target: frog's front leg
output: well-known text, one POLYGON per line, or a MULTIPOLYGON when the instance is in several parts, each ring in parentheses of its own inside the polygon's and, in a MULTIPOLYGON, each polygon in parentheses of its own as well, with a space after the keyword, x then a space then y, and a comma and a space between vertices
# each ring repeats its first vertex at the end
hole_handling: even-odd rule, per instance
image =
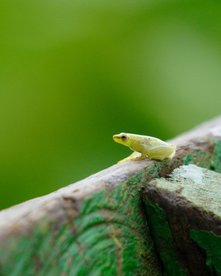
POLYGON ((122 163, 128 161, 135 161, 140 160, 147 159, 147 156, 144 154, 142 154, 138 152, 133 152, 131 155, 126 158, 123 159, 118 162, 118 163, 122 163))

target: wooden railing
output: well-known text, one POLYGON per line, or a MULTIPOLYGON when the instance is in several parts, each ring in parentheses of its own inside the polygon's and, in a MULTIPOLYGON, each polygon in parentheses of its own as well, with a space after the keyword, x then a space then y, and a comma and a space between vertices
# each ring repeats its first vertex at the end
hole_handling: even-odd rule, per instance
POLYGON ((173 160, 155 161, 148 160, 138 161, 132 161, 118 164, 76 183, 72 184, 53 193, 39 198, 33 199, 0 212, 0 275, 64 275, 205 275, 221 275, 221 121, 220 117, 196 128, 172 140, 179 147, 173 160))

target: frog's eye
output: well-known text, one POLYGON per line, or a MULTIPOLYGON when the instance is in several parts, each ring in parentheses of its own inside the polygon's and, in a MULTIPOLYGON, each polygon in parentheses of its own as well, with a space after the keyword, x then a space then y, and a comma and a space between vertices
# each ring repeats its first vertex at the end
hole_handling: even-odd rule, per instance
POLYGON ((127 136, 126 135, 122 135, 121 138, 122 140, 126 140, 127 138, 127 136))

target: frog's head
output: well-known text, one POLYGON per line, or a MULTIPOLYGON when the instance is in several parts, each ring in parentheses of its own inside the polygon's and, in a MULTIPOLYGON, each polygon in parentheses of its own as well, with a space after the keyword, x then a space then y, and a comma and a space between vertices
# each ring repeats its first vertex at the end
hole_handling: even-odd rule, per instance
POLYGON ((126 133, 122 133, 114 135, 113 136, 113 140, 118 143, 121 144, 125 145, 126 146, 130 146, 130 135, 126 133))

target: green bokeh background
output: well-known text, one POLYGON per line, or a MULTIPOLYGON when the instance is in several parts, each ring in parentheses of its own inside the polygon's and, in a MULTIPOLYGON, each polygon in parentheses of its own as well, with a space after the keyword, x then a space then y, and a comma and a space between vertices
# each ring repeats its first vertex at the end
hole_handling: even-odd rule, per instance
POLYGON ((78 180, 113 164, 131 153, 128 149, 114 143, 111 138, 113 134, 123 131, 151 135, 166 139, 170 138, 220 113, 221 96, 220 92, 221 82, 221 3, 217 1, 172 1, 122 0, 116 1, 94 0, 90 1, 80 0, 17 0, 13 1, 3 0, 0 3, 0 139, 0 208, 4 208, 16 203, 47 193, 78 180))

